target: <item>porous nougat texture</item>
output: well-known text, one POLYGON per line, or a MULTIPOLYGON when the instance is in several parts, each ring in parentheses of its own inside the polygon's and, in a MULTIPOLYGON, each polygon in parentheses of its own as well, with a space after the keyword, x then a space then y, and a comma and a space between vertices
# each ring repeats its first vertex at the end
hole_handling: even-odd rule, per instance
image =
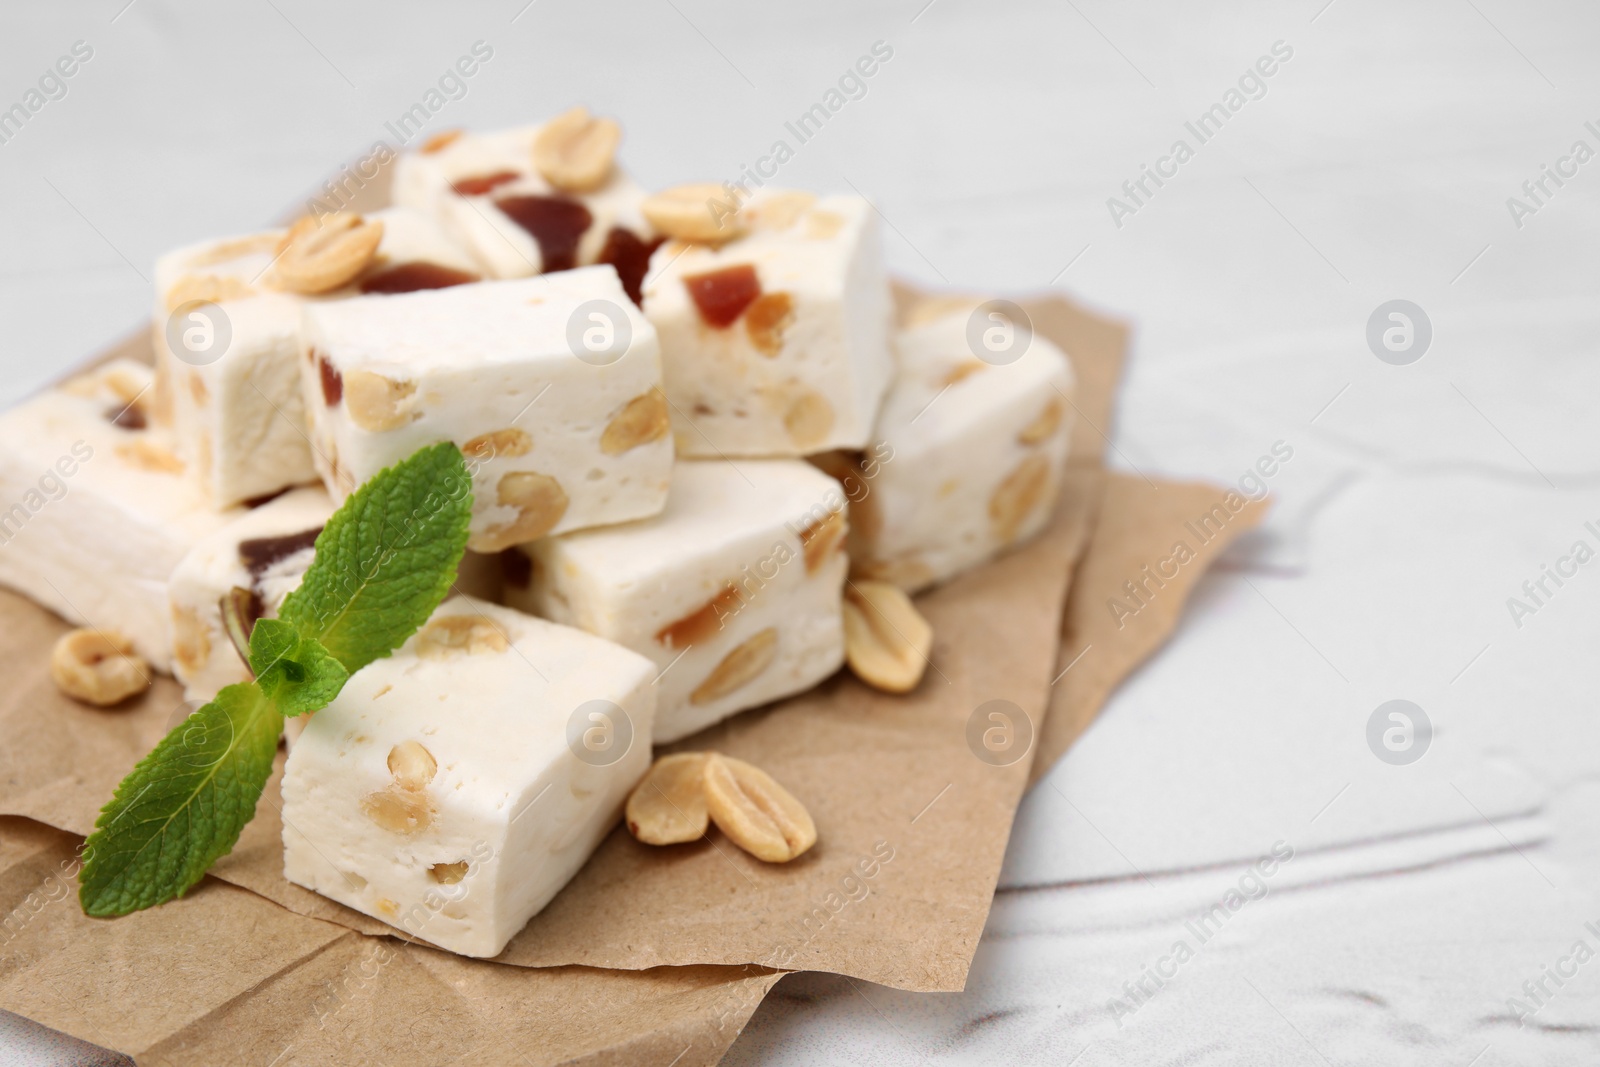
POLYGON ((968 324, 976 301, 901 332, 896 339, 901 368, 886 400, 873 445, 861 452, 814 456, 814 462, 844 482, 854 506, 849 550, 854 574, 888 581, 913 592, 953 577, 1036 535, 1046 524, 1058 498, 1068 454, 1073 415, 1074 376, 1068 356, 1037 333, 1017 360, 999 366, 976 358, 968 342, 968 324))
POLYGON ((508 575, 505 595, 509 604, 599 635, 651 658, 659 672, 655 743, 675 741, 738 712, 812 687, 837 669, 843 660, 841 590, 848 564, 843 551, 848 505, 837 482, 803 462, 788 460, 679 462, 665 512, 649 520, 552 537, 522 548, 532 565, 508 575))
POLYGON ((426 212, 474 256, 488 277, 512 278, 606 262, 618 268, 628 289, 636 291, 655 233, 638 209, 646 194, 618 167, 603 186, 590 192, 566 193, 553 188, 538 172, 532 155, 541 124, 492 132, 460 134, 438 146, 404 154, 397 160, 393 193, 395 202, 426 212), (627 264, 637 260, 641 269, 630 271, 627 264))
POLYGON ((314 558, 313 541, 334 510, 333 502, 320 486, 293 490, 246 512, 221 529, 200 540, 174 569, 168 586, 173 638, 173 673, 185 686, 187 700, 208 702, 225 686, 249 680, 250 675, 223 626, 221 602, 235 587, 250 593, 253 618, 275 618, 284 598, 297 587, 314 558))
POLYGON ((868 202, 857 196, 816 197, 801 192, 762 190, 740 209, 748 234, 718 246, 669 241, 656 251, 644 292, 644 309, 659 334, 678 451, 686 457, 799 456, 827 449, 860 448, 867 443, 892 372, 891 309, 876 218, 868 202), (727 294, 711 322, 691 293, 697 285, 714 298, 727 294))
POLYGON ((306 306, 301 368, 317 469, 335 499, 341 501, 364 480, 427 445, 451 440, 462 448, 473 476, 474 500, 470 547, 487 553, 551 534, 655 515, 665 504, 673 456, 654 330, 623 293, 613 269, 599 267, 394 297, 370 297, 306 306), (629 342, 602 362, 579 359, 569 339, 569 327, 591 301, 603 301, 609 315, 625 316, 629 342))
POLYGON ((185 473, 169 432, 153 423, 149 410, 153 383, 151 367, 118 359, 0 414, 0 584, 19 591, 72 623, 123 635, 154 668, 168 671, 172 652, 165 587, 174 568, 198 540, 227 524, 239 511, 214 512, 185 473))
POLYGON ((427 625, 390 658, 378 660, 355 674, 332 704, 310 717, 289 755, 283 781, 285 874, 289 880, 455 953, 491 958, 566 884, 617 822, 623 801, 650 764, 654 666, 646 659, 590 634, 464 597, 445 602, 427 625))
POLYGON ((367 217, 383 224, 383 238, 371 263, 349 285, 314 298, 282 290, 272 268, 286 231, 278 230, 203 242, 173 252, 157 260, 153 338, 157 353, 159 381, 157 408, 171 418, 179 450, 197 483, 217 508, 243 502, 318 480, 307 437, 297 357, 302 305, 309 301, 337 301, 362 293, 366 287, 404 284, 403 271, 425 264, 464 281, 478 278, 476 264, 425 215, 406 209, 387 209, 367 217), (192 299, 216 302, 227 319, 228 344, 214 354, 209 350, 218 327, 205 316, 184 315, 177 332, 197 331, 199 353, 176 352, 168 340, 168 319, 192 299))

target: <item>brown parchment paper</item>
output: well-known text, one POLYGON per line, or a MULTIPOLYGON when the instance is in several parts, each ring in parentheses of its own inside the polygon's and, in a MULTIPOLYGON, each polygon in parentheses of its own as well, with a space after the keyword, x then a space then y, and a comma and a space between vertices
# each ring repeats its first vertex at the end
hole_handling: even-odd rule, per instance
POLYGON ((1051 688, 1050 703, 1029 783, 1044 775, 1083 733, 1117 685, 1166 641, 1177 625, 1190 592, 1209 567, 1238 536, 1257 525, 1268 511, 1268 501, 1247 501, 1231 490, 1204 484, 1149 480, 1139 477, 1113 473, 1106 478, 1097 525, 1073 581, 1063 623, 1059 675, 1051 688), (1183 563, 1180 545, 1194 555, 1183 563))
MULTIPOLYGON (((1012 817, 1035 758, 1053 761, 1093 714, 1113 685, 1171 631, 1189 586, 1176 584, 1144 612, 1143 642, 1117 643, 1109 614, 1088 611, 1062 635, 1063 595, 1080 552, 1084 574, 1120 573, 1123 555, 1162 554, 1170 541, 1166 528, 1146 529, 1140 515, 1170 515, 1150 499, 1105 498, 1125 508, 1115 534, 1091 539, 1106 477, 1099 467, 1127 333, 1057 297, 1026 302, 1034 327, 1073 355, 1079 379, 1073 462, 1063 508, 1048 532, 1032 545, 920 598, 938 636, 929 677, 911 698, 882 697, 840 675, 812 694, 743 716, 676 747, 716 747, 764 764, 811 806, 823 837, 800 863, 777 869, 753 861, 719 838, 666 850, 645 850, 619 831, 498 962, 471 961, 403 941, 387 927, 284 882, 275 782, 238 847, 190 897, 124 920, 87 920, 48 867, 69 862, 76 839, 19 819, 0 820, 0 905, 28 919, 0 961, 0 1006, 150 1062, 451 1062, 451 1053, 497 1062, 716 1062, 782 969, 827 969, 909 989, 960 989, 986 917, 1012 817), (1032 741, 1011 764, 981 760, 967 737, 972 712, 993 699, 1014 704, 1032 741), (1123 667, 1083 686, 1065 654, 1104 640, 1123 667), (1052 733, 1045 709, 1064 707, 1078 730, 1052 733)), ((0 811, 83 834, 118 781, 186 709, 176 686, 164 679, 131 708, 99 712, 62 699, 47 678, 46 653, 63 624, 25 600, 0 591, 0 667, 14 684, 0 699, 0 811)), ((118 354, 148 354, 142 333, 118 345, 118 354)))
POLYGON ((689 967, 625 973, 584 968, 529 969, 496 966, 295 915, 251 893, 209 877, 180 903, 112 921, 88 919, 78 909, 72 883, 81 839, 26 820, 0 818, 0 1001, 6 1008, 64 1032, 154 1065, 427 1065, 452 1064, 715 1064, 780 974, 757 968, 689 967))

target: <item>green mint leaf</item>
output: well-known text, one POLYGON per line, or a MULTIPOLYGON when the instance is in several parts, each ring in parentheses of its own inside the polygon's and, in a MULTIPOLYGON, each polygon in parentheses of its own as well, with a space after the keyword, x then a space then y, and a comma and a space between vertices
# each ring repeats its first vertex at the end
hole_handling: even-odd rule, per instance
POLYGON ((290 624, 274 619, 260 619, 253 627, 250 643, 250 666, 259 686, 285 718, 314 712, 329 705, 337 696, 350 676, 344 666, 313 638, 301 638, 290 624))
POLYGON ((101 813, 85 846, 79 897, 85 913, 95 916, 122 915, 182 896, 201 879, 213 862, 231 850, 254 810, 270 773, 283 720, 273 703, 254 682, 228 686, 216 698, 181 722, 124 780, 101 813))
POLYGON ((471 478, 458 447, 447 442, 426 448, 368 480, 337 510, 315 542, 316 555, 299 588, 285 600, 278 617, 331 653, 351 675, 374 660, 388 656, 420 627, 449 592, 466 545, 472 505, 471 478))

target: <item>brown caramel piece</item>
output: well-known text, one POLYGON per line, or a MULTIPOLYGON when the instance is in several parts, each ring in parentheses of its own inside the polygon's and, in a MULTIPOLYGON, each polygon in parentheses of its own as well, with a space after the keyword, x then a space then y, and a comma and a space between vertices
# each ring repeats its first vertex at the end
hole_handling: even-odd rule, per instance
POLYGON ((361 280, 359 288, 364 293, 395 294, 446 288, 480 281, 478 275, 426 261, 415 261, 398 264, 372 273, 361 280))
POLYGON ((582 203, 566 197, 526 195, 503 198, 495 201, 497 207, 534 238, 540 249, 542 262, 541 271, 547 273, 571 269, 577 265, 577 249, 581 239, 592 223, 592 215, 582 203))
POLYGON ((312 353, 318 364, 320 382, 323 397, 328 407, 335 407, 340 403, 343 395, 343 379, 340 373, 324 355, 312 353))
POLYGON ((684 276, 682 280, 696 306, 702 320, 709 326, 719 329, 728 328, 761 294, 762 290, 754 265, 740 264, 710 272, 684 276))
POLYGON ((723 619, 738 612, 742 605, 740 593, 734 585, 729 584, 724 589, 695 611, 662 628, 655 636, 657 642, 670 649, 686 648, 708 640, 722 629, 723 619))
POLYGON ((625 291, 636 306, 642 306, 642 286, 652 254, 663 244, 663 238, 645 241, 628 229, 614 226, 609 232, 597 260, 597 264, 608 264, 613 266, 625 291))
POLYGON ((751 303, 745 315, 746 331, 753 346, 767 357, 777 357, 782 347, 784 333, 794 320, 793 300, 788 292, 765 292, 751 303))

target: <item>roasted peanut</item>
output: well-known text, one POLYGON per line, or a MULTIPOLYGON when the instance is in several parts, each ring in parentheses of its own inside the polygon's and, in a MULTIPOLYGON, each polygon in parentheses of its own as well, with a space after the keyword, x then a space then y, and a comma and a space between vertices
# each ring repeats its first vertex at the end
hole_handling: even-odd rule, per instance
POLYGON ((509 646, 506 635, 487 618, 461 615, 454 615, 433 619, 419 631, 416 641, 416 653, 423 658, 438 659, 460 654, 471 655, 504 652, 509 646))
POLYGON ((369 432, 384 432, 396 429, 415 420, 418 416, 411 401, 416 393, 416 383, 397 381, 366 370, 352 370, 343 374, 343 397, 347 412, 355 425, 369 432))
POLYGON ((341 212, 320 218, 305 215, 293 225, 283 239, 274 269, 277 281, 285 289, 302 294, 319 294, 334 290, 354 280, 374 259, 383 235, 383 224, 353 213, 341 212))
POLYGON ((707 832, 708 813, 704 783, 705 752, 689 752, 668 755, 658 758, 626 801, 625 818, 630 834, 646 844, 663 845, 697 840, 707 832))
POLYGON ((533 161, 540 174, 556 189, 567 192, 588 192, 603 186, 611 175, 616 149, 621 137, 620 126, 613 120, 591 116, 585 107, 578 106, 549 121, 541 128, 533 144, 533 161))
POLYGON ((605 428, 600 439, 601 452, 610 456, 620 455, 636 447, 665 438, 671 427, 668 405, 665 396, 656 388, 630 400, 605 428))
POLYGON ((727 837, 742 849, 767 862, 787 862, 806 852, 817 840, 815 824, 804 806, 780 784, 759 768, 735 758, 713 753, 706 758, 704 771, 706 804, 710 818, 727 837))
POLYGON ((1000 543, 1009 544, 1014 540, 1025 521, 1045 496, 1049 481, 1050 467, 1048 459, 1043 455, 1036 453, 1027 457, 999 484, 991 495, 988 507, 992 530, 1000 543))
POLYGON ((721 186, 712 184, 699 184, 675 187, 646 198, 641 205, 641 211, 655 229, 666 236, 692 242, 707 243, 723 243, 743 235, 745 228, 737 200, 721 186))
POLYGON ((769 627, 759 632, 729 652, 690 695, 691 704, 699 705, 712 702, 735 691, 752 681, 767 669, 776 658, 778 639, 777 629, 769 627))
POLYGON ((424 789, 433 779, 437 771, 437 762, 427 748, 415 740, 407 740, 392 747, 387 759, 387 765, 397 785, 406 790, 414 792, 424 789))
POLYGON ((825 440, 834 423, 834 411, 828 400, 819 393, 806 387, 791 385, 783 419, 791 440, 800 448, 813 448, 825 440))
POLYGON ((78 701, 101 707, 111 706, 147 689, 151 683, 149 665, 134 652, 131 642, 119 634, 84 628, 71 631, 59 639, 53 648, 50 660, 50 673, 56 685, 64 694, 78 701))
POLYGON ((524 455, 531 451, 533 444, 531 436, 525 431, 517 428, 508 428, 477 436, 471 439, 462 446, 463 455, 469 459, 487 461, 499 458, 512 458, 524 455))
POLYGON ((501 477, 496 488, 497 504, 517 509, 518 515, 510 523, 492 528, 475 537, 471 546, 475 551, 490 552, 535 540, 546 535, 559 523, 569 504, 569 498, 557 480, 549 475, 533 472, 510 472, 501 477))
POLYGON ((847 584, 843 606, 847 662, 856 676, 873 687, 890 693, 905 693, 915 688, 927 667, 932 644, 932 628, 916 609, 907 595, 897 586, 884 581, 862 580, 847 584))

